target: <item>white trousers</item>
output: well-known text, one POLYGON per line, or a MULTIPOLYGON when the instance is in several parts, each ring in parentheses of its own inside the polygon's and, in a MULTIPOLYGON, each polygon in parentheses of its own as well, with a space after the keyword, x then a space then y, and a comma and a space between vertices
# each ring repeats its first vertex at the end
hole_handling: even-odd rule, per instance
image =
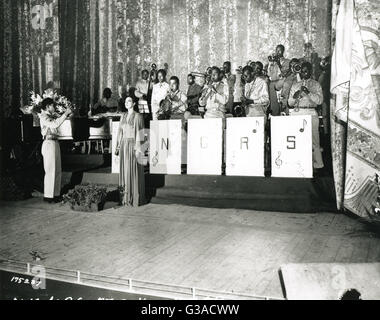
POLYGON ((61 178, 62 174, 61 163, 61 157, 60 146, 58 141, 50 140, 45 140, 42 145, 42 152, 44 168, 45 173, 44 182, 44 198, 52 198, 60 196, 61 188, 61 178))

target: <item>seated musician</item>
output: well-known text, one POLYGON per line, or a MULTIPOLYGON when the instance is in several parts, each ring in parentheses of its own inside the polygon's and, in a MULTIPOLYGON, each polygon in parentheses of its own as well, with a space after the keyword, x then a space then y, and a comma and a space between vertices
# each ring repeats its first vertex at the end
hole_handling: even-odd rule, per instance
POLYGON ((298 80, 299 76, 300 68, 301 65, 299 59, 295 58, 293 58, 290 62, 290 69, 288 73, 282 82, 282 84, 279 88, 281 89, 280 103, 282 106, 282 110, 285 114, 289 114, 288 102, 291 88, 298 80))
POLYGON ((291 88, 288 102, 289 106, 289 116, 298 115, 312 115, 312 130, 313 152, 313 166, 316 170, 324 167, 320 145, 319 126, 319 119, 317 110, 317 106, 323 104, 323 94, 321 85, 315 80, 311 79, 312 71, 312 65, 308 62, 304 62, 301 67, 301 72, 300 74, 301 80, 293 84, 291 88))
POLYGON ((188 85, 187 98, 188 103, 188 107, 186 111, 187 115, 185 116, 189 117, 191 115, 199 115, 199 99, 201 95, 202 89, 202 87, 196 83, 195 82, 195 77, 193 74, 189 74, 187 78, 188 85))
POLYGON ((244 96, 241 98, 242 102, 245 107, 247 117, 258 117, 263 116, 266 120, 267 111, 269 104, 269 100, 268 85, 266 81, 262 78, 258 72, 254 73, 254 70, 250 66, 246 66, 243 70, 243 75, 246 83, 244 96))
POLYGON ((153 85, 152 98, 152 103, 151 101, 152 108, 152 112, 153 120, 157 120, 157 115, 160 108, 160 105, 161 101, 165 100, 170 91, 170 87, 168 83, 166 81, 166 77, 167 75, 165 70, 164 69, 160 69, 157 73, 157 77, 158 81, 157 83, 153 85))
POLYGON ((90 114, 93 115, 111 112, 116 112, 118 108, 118 101, 112 97, 112 92, 110 88, 105 88, 103 92, 103 96, 101 100, 94 105, 90 111, 90 114))
POLYGON ((149 82, 148 77, 149 79, 149 74, 148 70, 143 70, 141 74, 141 79, 137 81, 136 86, 135 95, 139 100, 138 104, 140 113, 145 113, 149 112, 148 105, 148 100, 149 82))
POLYGON ((183 119, 188 106, 187 105, 187 96, 181 91, 179 89, 180 82, 178 77, 174 76, 172 77, 171 77, 169 85, 170 85, 170 91, 166 99, 168 100, 171 105, 170 115, 170 119, 183 119))
POLYGON ((211 82, 205 85, 200 98, 199 103, 201 107, 206 107, 206 112, 204 118, 225 118, 226 109, 226 105, 228 101, 229 97, 229 86, 221 81, 221 70, 217 67, 214 66, 212 69, 211 78, 211 82))
POLYGON ((262 62, 258 61, 256 61, 255 63, 254 61, 253 73, 255 76, 261 78, 269 85, 270 81, 269 77, 264 73, 264 66, 262 62))

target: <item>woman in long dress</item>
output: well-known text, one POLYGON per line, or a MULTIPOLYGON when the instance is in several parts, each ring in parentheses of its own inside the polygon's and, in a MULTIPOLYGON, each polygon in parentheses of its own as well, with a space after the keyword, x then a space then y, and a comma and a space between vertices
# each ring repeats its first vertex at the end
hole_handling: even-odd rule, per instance
POLYGON ((121 190, 121 201, 123 205, 137 207, 146 203, 145 194, 145 188, 144 165, 142 161, 143 152, 142 147, 144 140, 144 135, 143 131, 144 127, 144 123, 143 116, 138 113, 138 107, 136 102, 130 97, 126 97, 125 104, 127 111, 123 116, 120 122, 117 141, 116 155, 120 155, 120 163, 119 186, 121 190))

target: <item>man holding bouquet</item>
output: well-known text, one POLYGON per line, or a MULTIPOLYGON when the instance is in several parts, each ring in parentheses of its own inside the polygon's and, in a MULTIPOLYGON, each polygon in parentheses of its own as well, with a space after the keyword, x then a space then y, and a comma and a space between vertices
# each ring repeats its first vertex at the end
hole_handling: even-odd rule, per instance
POLYGON ((42 138, 43 136, 42 152, 45 175, 44 180, 44 200, 50 203, 56 202, 60 202, 61 184, 61 176, 62 172, 61 165, 61 157, 60 146, 58 142, 58 129, 68 117, 72 114, 72 110, 70 108, 66 108, 63 115, 59 114, 56 109, 54 100, 50 98, 45 98, 41 104, 41 110, 39 114, 42 138))

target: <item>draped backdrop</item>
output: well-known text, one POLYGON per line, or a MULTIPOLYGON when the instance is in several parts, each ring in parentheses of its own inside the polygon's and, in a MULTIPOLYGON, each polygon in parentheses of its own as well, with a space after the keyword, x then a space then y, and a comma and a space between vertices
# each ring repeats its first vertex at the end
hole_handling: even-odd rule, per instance
POLYGON ((32 89, 42 91, 50 81, 77 104, 85 108, 98 99, 104 87, 111 87, 115 93, 120 95, 137 81, 141 69, 149 67, 154 61, 162 68, 166 62, 169 66, 169 75, 178 75, 181 80, 181 87, 185 88, 186 75, 192 71, 204 71, 208 65, 221 66, 224 61, 230 60, 235 68, 251 60, 267 61, 267 56, 273 52, 276 45, 280 43, 286 45, 286 57, 302 57, 304 43, 311 42, 320 56, 330 55, 331 0, 156 0, 1 0, 1 22, 5 29, 2 44, 6 47, 1 51, 6 53, 2 61, 6 69, 6 81, 1 83, 8 101, 3 105, 8 109, 27 102, 27 92, 32 89))
POLYGON ((29 94, 31 90, 38 92, 45 90, 48 86, 53 87, 59 87, 60 77, 59 67, 60 47, 59 41, 58 8, 58 0, 52 0, 48 1, 40 0, 6 0, 0 2, 0 24, 1 30, 0 34, 1 70, 0 74, 1 102, 1 114, 6 117, 19 108, 23 104, 28 102, 29 94))
POLYGON ((333 96, 331 110, 333 163, 338 205, 339 209, 346 209, 362 217, 368 217, 368 213, 376 203, 378 192, 378 183, 376 179, 376 174, 380 175, 380 2, 376 0, 342 0, 334 1, 333 16, 333 43, 335 47, 332 62, 332 77, 331 82, 333 96))

